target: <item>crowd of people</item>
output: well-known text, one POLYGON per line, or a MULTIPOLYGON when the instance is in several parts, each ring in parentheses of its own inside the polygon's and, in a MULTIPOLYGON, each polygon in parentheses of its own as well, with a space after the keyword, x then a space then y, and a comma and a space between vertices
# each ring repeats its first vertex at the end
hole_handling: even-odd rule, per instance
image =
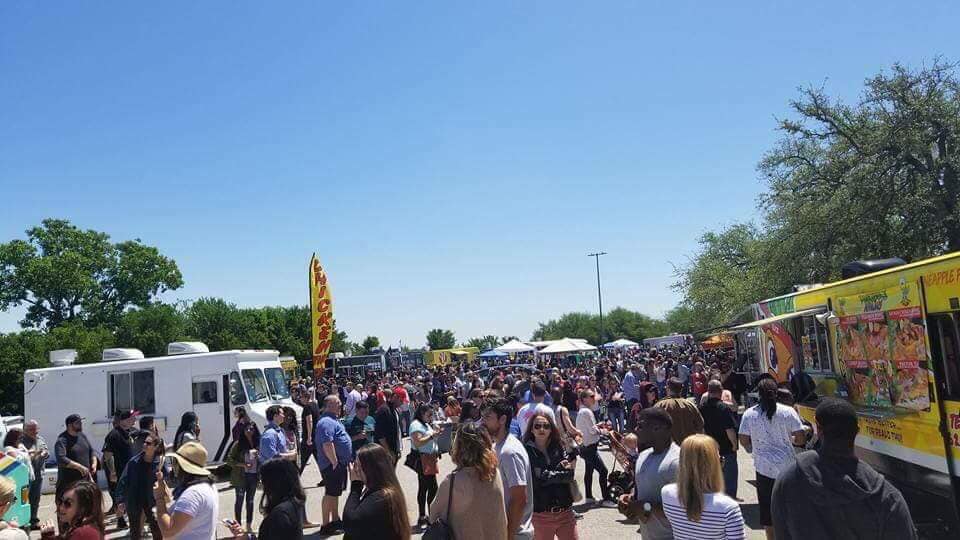
MULTIPOLYGON (((192 411, 184 414, 169 446, 158 431, 153 417, 117 410, 113 428, 99 453, 87 440, 80 415, 69 415, 53 449, 59 468, 56 523, 40 524, 37 515, 41 471, 49 452, 35 421, 7 434, 4 449, 31 469, 31 522, 22 526, 0 522, 0 539, 25 538, 27 529, 40 530, 42 537, 81 540, 103 538, 109 514, 136 540, 148 529, 152 538, 214 539, 228 531, 234 538, 299 539, 305 528, 318 527, 321 535, 343 534, 346 539, 408 539, 417 529, 432 538, 569 540, 589 536, 578 529, 579 519, 593 507, 617 508, 645 539, 741 539, 746 531, 737 490, 739 449, 753 453, 760 520, 768 538, 916 538, 903 496, 852 452, 858 427, 855 411, 845 400, 819 398, 815 426, 805 425, 795 409, 790 388, 766 377, 755 386, 758 404, 746 403, 747 379, 734 370, 728 354, 691 348, 621 350, 583 358, 529 358, 527 365, 411 367, 354 377, 332 376, 291 381, 291 393, 301 413, 288 406, 270 405, 264 426, 258 426, 242 406, 236 409, 227 466, 235 496, 233 520, 219 521, 219 498, 200 437, 199 419, 192 411), (312 458, 319 469, 323 494, 319 506, 309 505, 300 477, 312 458), (395 471, 401 465, 417 473, 417 522, 410 520, 406 496, 395 471), (105 472, 111 504, 107 510, 95 480, 100 469, 105 472), (627 471, 611 474, 601 456, 610 450, 627 471), (440 462, 448 456, 455 470, 441 479, 440 462), (583 459, 584 475, 576 479, 577 461, 583 459), (264 516, 256 532, 253 527, 255 512, 264 516), (318 523, 307 516, 319 510, 318 523)), ((12 490, 0 477, 0 510, 11 504, 12 490)))

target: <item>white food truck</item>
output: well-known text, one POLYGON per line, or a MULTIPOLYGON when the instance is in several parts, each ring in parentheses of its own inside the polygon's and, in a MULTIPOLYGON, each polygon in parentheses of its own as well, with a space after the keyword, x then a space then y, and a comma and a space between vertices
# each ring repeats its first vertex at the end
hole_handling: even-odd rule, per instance
POLYGON ((234 350, 211 352, 201 342, 170 343, 167 356, 147 358, 137 349, 108 349, 103 351, 103 361, 90 364, 73 364, 77 352, 70 350, 51 352, 51 368, 27 370, 24 376, 25 417, 38 420, 51 447, 58 434, 65 429, 64 422, 67 415, 76 413, 84 417, 84 431, 96 451, 100 451, 106 436, 112 428, 112 413, 120 409, 132 409, 155 417, 157 427, 168 446, 172 443, 183 412, 194 411, 200 420, 200 440, 206 448, 210 465, 224 462, 230 442, 234 407, 243 406, 252 420, 262 427, 266 424, 265 410, 275 404, 292 407, 299 417, 301 409, 292 402, 276 350, 234 350))

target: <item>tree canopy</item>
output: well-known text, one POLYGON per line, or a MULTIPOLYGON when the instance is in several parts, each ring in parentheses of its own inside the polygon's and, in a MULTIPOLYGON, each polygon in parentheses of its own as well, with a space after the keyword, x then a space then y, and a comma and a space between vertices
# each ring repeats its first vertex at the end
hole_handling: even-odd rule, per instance
POLYGON ((452 330, 439 329, 431 329, 426 336, 427 346, 432 350, 450 349, 456 346, 456 341, 454 333, 452 330))
POLYGON ((679 272, 676 286, 684 295, 681 305, 684 325, 705 328, 728 321, 751 303, 790 292, 792 285, 838 280, 843 263, 859 259, 898 257, 911 261, 960 249, 960 91, 955 65, 936 58, 930 65, 916 70, 899 64, 866 80, 863 93, 853 105, 831 97, 823 88, 805 88, 789 105, 793 116, 777 122, 782 137, 762 158, 757 169, 768 186, 758 203, 763 216, 760 224, 742 223, 702 235, 698 252, 679 272))
POLYGON ((604 331, 601 337, 599 315, 581 312, 567 313, 555 320, 539 324, 533 335, 533 340, 554 340, 566 337, 587 339, 591 343, 598 345, 605 341, 627 338, 638 342, 645 338, 658 336, 667 333, 667 326, 661 321, 640 313, 618 307, 605 314, 603 320, 604 331))
POLYGON ((53 328, 66 322, 79 321, 92 325, 117 323, 126 308, 133 306, 145 307, 164 291, 177 289, 184 283, 176 262, 160 254, 159 250, 135 240, 112 243, 107 234, 90 230, 83 231, 65 220, 45 219, 41 225, 27 230, 27 240, 16 239, 0 245, 0 311, 26 304, 27 312, 21 326, 39 328, 53 328))

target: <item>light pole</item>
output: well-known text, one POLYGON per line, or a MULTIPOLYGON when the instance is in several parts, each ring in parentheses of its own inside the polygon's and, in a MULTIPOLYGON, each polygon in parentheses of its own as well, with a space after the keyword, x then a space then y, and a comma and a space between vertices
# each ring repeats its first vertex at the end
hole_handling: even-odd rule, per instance
POLYGON ((600 321, 600 331, 601 345, 605 339, 605 335, 603 321, 602 299, 601 288, 599 264, 599 257, 608 254, 605 252, 588 253, 588 256, 595 258, 596 264, 597 280, 598 298, 600 321))

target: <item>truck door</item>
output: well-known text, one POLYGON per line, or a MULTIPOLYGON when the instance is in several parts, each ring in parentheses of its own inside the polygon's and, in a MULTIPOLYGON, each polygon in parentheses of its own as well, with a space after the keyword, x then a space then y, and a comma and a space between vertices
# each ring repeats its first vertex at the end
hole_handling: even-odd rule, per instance
POLYGON ((227 400, 225 393, 229 391, 228 375, 203 375, 192 377, 192 408, 199 418, 200 426, 200 442, 206 447, 209 462, 222 462, 225 458, 226 444, 229 440, 230 430, 230 409, 226 406, 227 400))

